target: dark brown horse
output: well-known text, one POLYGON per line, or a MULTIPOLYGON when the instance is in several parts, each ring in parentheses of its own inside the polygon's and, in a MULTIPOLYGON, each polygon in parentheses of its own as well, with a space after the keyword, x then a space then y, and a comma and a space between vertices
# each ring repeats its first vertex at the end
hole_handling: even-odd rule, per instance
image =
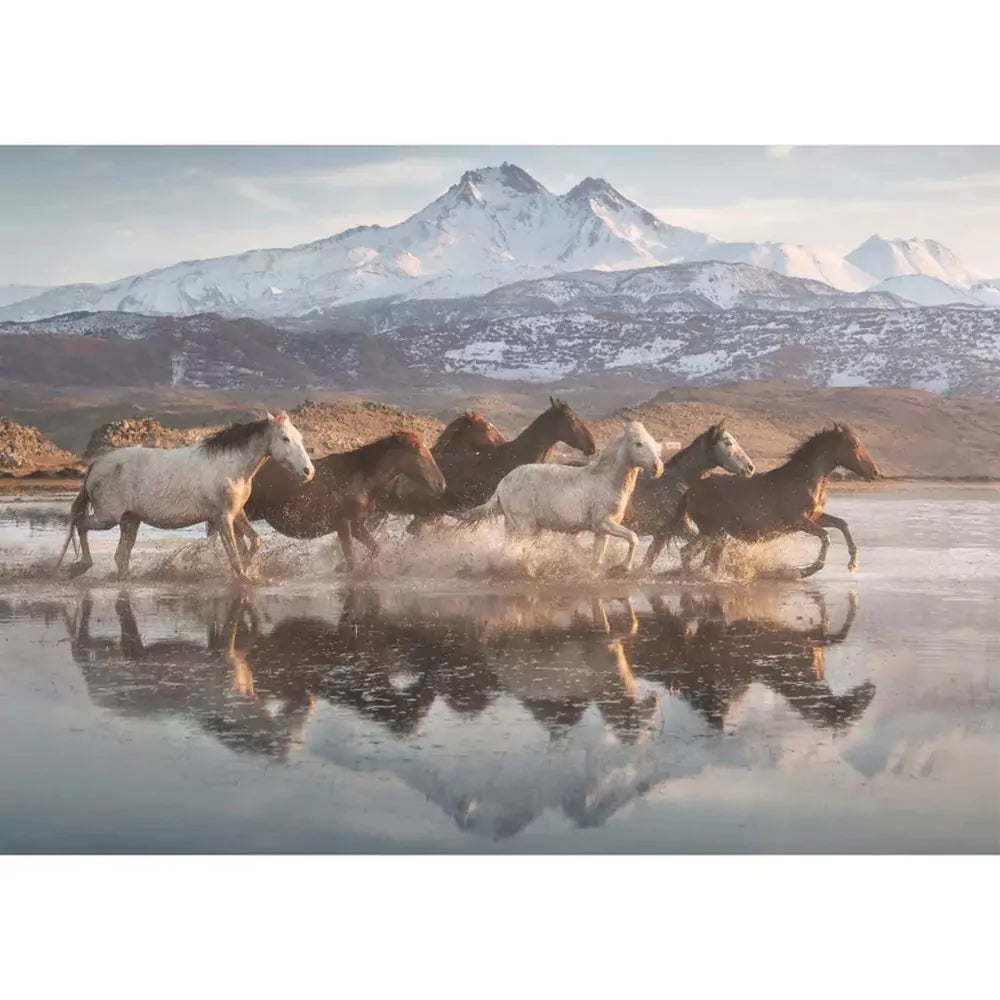
POLYGON ((594 455, 596 447, 592 434, 566 402, 550 397, 550 406, 514 439, 477 454, 441 454, 439 464, 448 484, 443 496, 431 497, 413 495, 402 498, 387 495, 379 503, 380 508, 390 513, 415 515, 409 529, 410 533, 418 533, 424 523, 455 510, 466 510, 484 503, 492 494, 502 478, 519 465, 545 462, 557 443, 561 442, 588 455, 594 455))
POLYGON ((441 432, 435 443, 430 449, 435 458, 442 454, 451 453, 480 453, 505 442, 505 438, 497 428, 481 413, 467 410, 450 422, 441 432))
POLYGON ((445 480, 435 460, 416 433, 401 431, 351 451, 331 454, 314 461, 315 477, 309 484, 300 484, 277 463, 266 463, 257 475, 251 495, 236 526, 240 535, 249 539, 252 555, 259 547, 261 541, 248 522, 263 519, 283 535, 296 538, 316 538, 337 531, 348 570, 355 569, 352 538, 362 541, 373 558, 378 554, 378 545, 365 526, 377 499, 381 496, 389 482, 399 475, 408 475, 425 485, 430 496, 438 496, 445 491, 445 480))
MULTIPOLYGON (((478 454, 489 450, 506 440, 499 430, 483 415, 475 411, 465 411, 449 423, 442 431, 430 450, 436 461, 442 454, 478 454)), ((423 496, 425 500, 433 497, 421 483, 406 476, 398 476, 386 487, 386 497, 391 498, 389 502, 399 505, 405 502, 407 497, 423 496)), ((381 527, 388 515, 384 502, 379 502, 377 511, 369 521, 369 530, 375 532, 381 527)))
POLYGON ((753 543, 775 538, 788 533, 804 532, 820 539, 821 549, 814 563, 799 572, 801 577, 811 576, 823 567, 829 546, 828 527, 837 528, 843 535, 850 554, 848 570, 855 571, 858 561, 857 548, 844 519, 824 513, 827 492, 826 479, 835 468, 842 467, 869 481, 879 477, 878 468, 854 432, 842 424, 835 424, 832 428, 818 432, 797 448, 783 465, 766 473, 747 479, 723 476, 710 477, 695 484, 686 495, 684 514, 698 528, 699 536, 681 551, 682 563, 686 573, 697 554, 707 549, 707 561, 716 569, 727 537, 753 543))
POLYGON ((737 594, 732 611, 726 608, 721 594, 682 592, 680 613, 672 612, 662 597, 651 600, 655 625, 640 636, 633 652, 642 677, 662 683, 674 694, 682 697, 714 727, 721 730, 732 707, 740 701, 752 683, 761 683, 779 695, 806 720, 818 728, 844 729, 859 719, 873 699, 876 688, 868 679, 841 693, 835 693, 825 676, 825 649, 845 642, 857 615, 857 598, 852 594, 842 627, 830 632, 825 601, 819 592, 806 595, 819 612, 819 623, 791 625, 770 617, 753 592, 737 594))
POLYGON ((640 475, 622 524, 640 536, 648 534, 654 536, 641 565, 645 568, 651 567, 663 549, 675 535, 685 533, 683 513, 684 497, 689 488, 718 466, 735 475, 750 476, 754 471, 754 464, 732 434, 725 428, 725 419, 710 427, 686 447, 675 454, 665 464, 663 474, 658 480, 646 475, 640 475))

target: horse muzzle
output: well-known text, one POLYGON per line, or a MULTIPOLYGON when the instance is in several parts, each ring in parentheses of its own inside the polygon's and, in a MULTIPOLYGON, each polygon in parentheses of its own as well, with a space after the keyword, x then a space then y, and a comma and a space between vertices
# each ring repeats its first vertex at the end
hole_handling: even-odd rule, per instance
POLYGON ((303 485, 309 483, 314 479, 315 473, 314 467, 311 465, 302 470, 303 477, 301 481, 303 485))

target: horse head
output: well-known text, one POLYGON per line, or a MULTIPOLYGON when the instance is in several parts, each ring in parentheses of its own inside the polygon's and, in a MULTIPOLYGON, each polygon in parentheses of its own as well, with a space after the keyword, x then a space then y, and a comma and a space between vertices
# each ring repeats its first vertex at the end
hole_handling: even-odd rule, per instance
POLYGON ((431 453, 418 435, 412 432, 397 432, 393 437, 398 463, 398 474, 409 476, 424 484, 435 496, 440 496, 445 492, 446 486, 445 478, 431 453))
POLYGON ((592 433, 566 402, 556 397, 550 397, 550 408, 548 412, 554 421, 554 431, 556 435, 556 439, 589 456, 595 454, 597 449, 592 433))
POLYGON ((726 419, 724 418, 708 429, 709 443, 712 455, 717 465, 726 471, 741 476, 752 476, 755 470, 754 464, 742 447, 726 428, 726 419))
POLYGON ((858 437, 848 426, 835 422, 830 433, 835 440, 834 454, 837 464, 856 474, 867 481, 871 481, 879 478, 880 473, 875 463, 858 437))
POLYGON ((268 428, 268 443, 267 454, 288 469, 292 474, 302 477, 302 482, 307 483, 313 479, 315 472, 313 464, 305 448, 301 434, 285 411, 279 411, 275 416, 267 412, 268 428))
POLYGON ((638 468, 649 473, 653 479, 659 478, 663 472, 663 463, 659 446, 640 421, 632 421, 626 424, 622 437, 622 447, 627 449, 629 460, 633 468, 638 468))

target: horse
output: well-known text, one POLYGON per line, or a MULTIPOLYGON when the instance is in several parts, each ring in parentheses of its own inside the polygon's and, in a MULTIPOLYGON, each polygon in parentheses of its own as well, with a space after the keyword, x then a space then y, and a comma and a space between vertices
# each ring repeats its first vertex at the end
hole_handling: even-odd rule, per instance
POLYGON ((611 572, 631 572, 639 537, 621 524, 640 471, 648 471, 654 479, 663 474, 660 447, 640 421, 626 423, 621 432, 590 465, 582 467, 557 464, 531 464, 518 467, 503 478, 488 501, 473 510, 456 515, 460 521, 472 526, 503 513, 508 538, 537 534, 542 528, 566 533, 595 532, 593 568, 599 567, 610 535, 628 540, 629 548, 626 560, 611 572))
POLYGON ((242 581, 248 580, 233 530, 261 467, 281 470, 292 481, 310 482, 315 472, 300 435, 284 411, 255 422, 231 425, 191 446, 173 449, 126 447, 107 452, 90 464, 82 488, 71 505, 69 530, 56 566, 61 565, 75 530, 79 538, 81 558, 70 567, 70 578, 83 574, 93 565, 86 534, 120 525, 120 538, 115 557, 119 580, 128 578, 130 556, 141 522, 165 529, 181 528, 208 521, 219 533, 235 576, 242 581))
POLYGON ((722 594, 684 591, 680 595, 680 613, 672 611, 662 597, 651 599, 653 627, 637 640, 634 655, 644 679, 660 683, 689 703, 714 729, 723 730, 727 716, 753 683, 761 683, 780 696, 807 721, 818 728, 843 729, 860 719, 875 695, 876 687, 869 679, 836 693, 825 676, 825 650, 845 642, 857 616, 858 600, 852 591, 843 626, 831 632, 824 597, 818 592, 804 594, 819 612, 819 623, 798 620, 794 625, 771 619, 754 591, 739 592, 733 611, 726 608, 722 594))
POLYGON ((432 497, 445 492, 445 479, 434 458, 415 432, 400 431, 351 451, 330 454, 315 461, 315 478, 308 486, 299 484, 280 467, 273 464, 265 467, 257 477, 252 493, 236 525, 237 532, 249 541, 249 558, 253 558, 262 543, 249 522, 263 519, 282 535, 297 538, 315 538, 337 531, 349 572, 355 569, 352 538, 363 542, 373 559, 380 549, 365 526, 376 501, 391 480, 400 475, 411 476, 425 486, 432 497))
POLYGON ((430 449, 435 458, 442 454, 480 453, 506 441, 505 437, 484 415, 475 411, 466 410, 447 425, 441 432, 435 443, 430 449))
POLYGON ((685 448, 677 452, 665 463, 662 477, 658 481, 640 475, 622 524, 639 535, 653 535, 652 541, 641 563, 644 569, 650 568, 664 548, 676 534, 685 532, 682 513, 684 496, 690 487, 718 467, 736 475, 751 476, 754 472, 754 463, 726 427, 724 419, 710 427, 685 448))
POLYGON ((523 464, 545 462, 557 443, 561 442, 589 456, 596 452, 596 445, 590 431, 565 401, 550 396, 550 406, 513 440, 499 444, 479 454, 441 454, 437 459, 447 482, 446 492, 437 498, 412 495, 404 498, 385 496, 379 501, 379 508, 385 512, 415 516, 408 529, 410 534, 418 534, 426 522, 437 519, 444 515, 471 508, 487 500, 505 475, 523 464))
MULTIPOLYGON (((479 454, 505 442, 505 437, 485 416, 475 411, 467 410, 449 423, 442 431, 430 450, 436 461, 442 454, 479 454)), ((398 476, 386 487, 386 496, 393 498, 396 504, 405 503, 407 496, 422 495, 427 498, 427 491, 417 482, 407 476, 398 476)), ((387 510, 380 508, 369 522, 369 531, 377 531, 388 516, 387 510)))
POLYGON ((699 535, 681 551, 683 571, 688 573, 694 556, 708 548, 707 560, 716 569, 727 537, 749 542, 759 542, 795 532, 804 532, 820 539, 822 548, 814 562, 797 573, 803 579, 823 569, 829 545, 828 526, 842 532, 849 551, 848 569, 852 572, 858 567, 858 551, 845 520, 823 512, 827 497, 826 479, 835 468, 844 467, 869 482, 879 477, 879 470, 854 431, 836 422, 832 428, 819 431, 795 449, 783 465, 766 473, 749 478, 717 476, 704 479, 692 486, 685 496, 684 515, 698 530, 699 535))

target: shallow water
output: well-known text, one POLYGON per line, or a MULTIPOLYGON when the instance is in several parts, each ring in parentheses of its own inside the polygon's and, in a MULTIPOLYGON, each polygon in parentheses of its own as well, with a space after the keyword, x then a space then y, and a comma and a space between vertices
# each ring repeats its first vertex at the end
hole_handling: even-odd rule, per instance
MULTIPOLYGON (((19 852, 993 852, 1000 848, 1000 643, 996 621, 1000 581, 1000 491, 959 489, 833 496, 827 509, 848 519, 861 550, 861 569, 848 575, 844 545, 835 534, 826 569, 808 581, 747 581, 743 571, 724 584, 685 585, 651 576, 597 584, 586 575, 586 539, 550 541, 527 552, 500 554, 498 531, 418 543, 387 541, 383 559, 351 587, 337 571, 330 542, 292 543, 269 534, 261 585, 246 593, 229 587, 220 553, 199 528, 181 534, 142 530, 135 560, 137 580, 123 590, 107 579, 117 532, 93 536, 96 566, 78 582, 52 578, 52 563, 62 541, 66 501, 0 504, 0 851, 19 852)), ((816 543, 804 538, 752 555, 760 565, 810 562, 816 543)))

